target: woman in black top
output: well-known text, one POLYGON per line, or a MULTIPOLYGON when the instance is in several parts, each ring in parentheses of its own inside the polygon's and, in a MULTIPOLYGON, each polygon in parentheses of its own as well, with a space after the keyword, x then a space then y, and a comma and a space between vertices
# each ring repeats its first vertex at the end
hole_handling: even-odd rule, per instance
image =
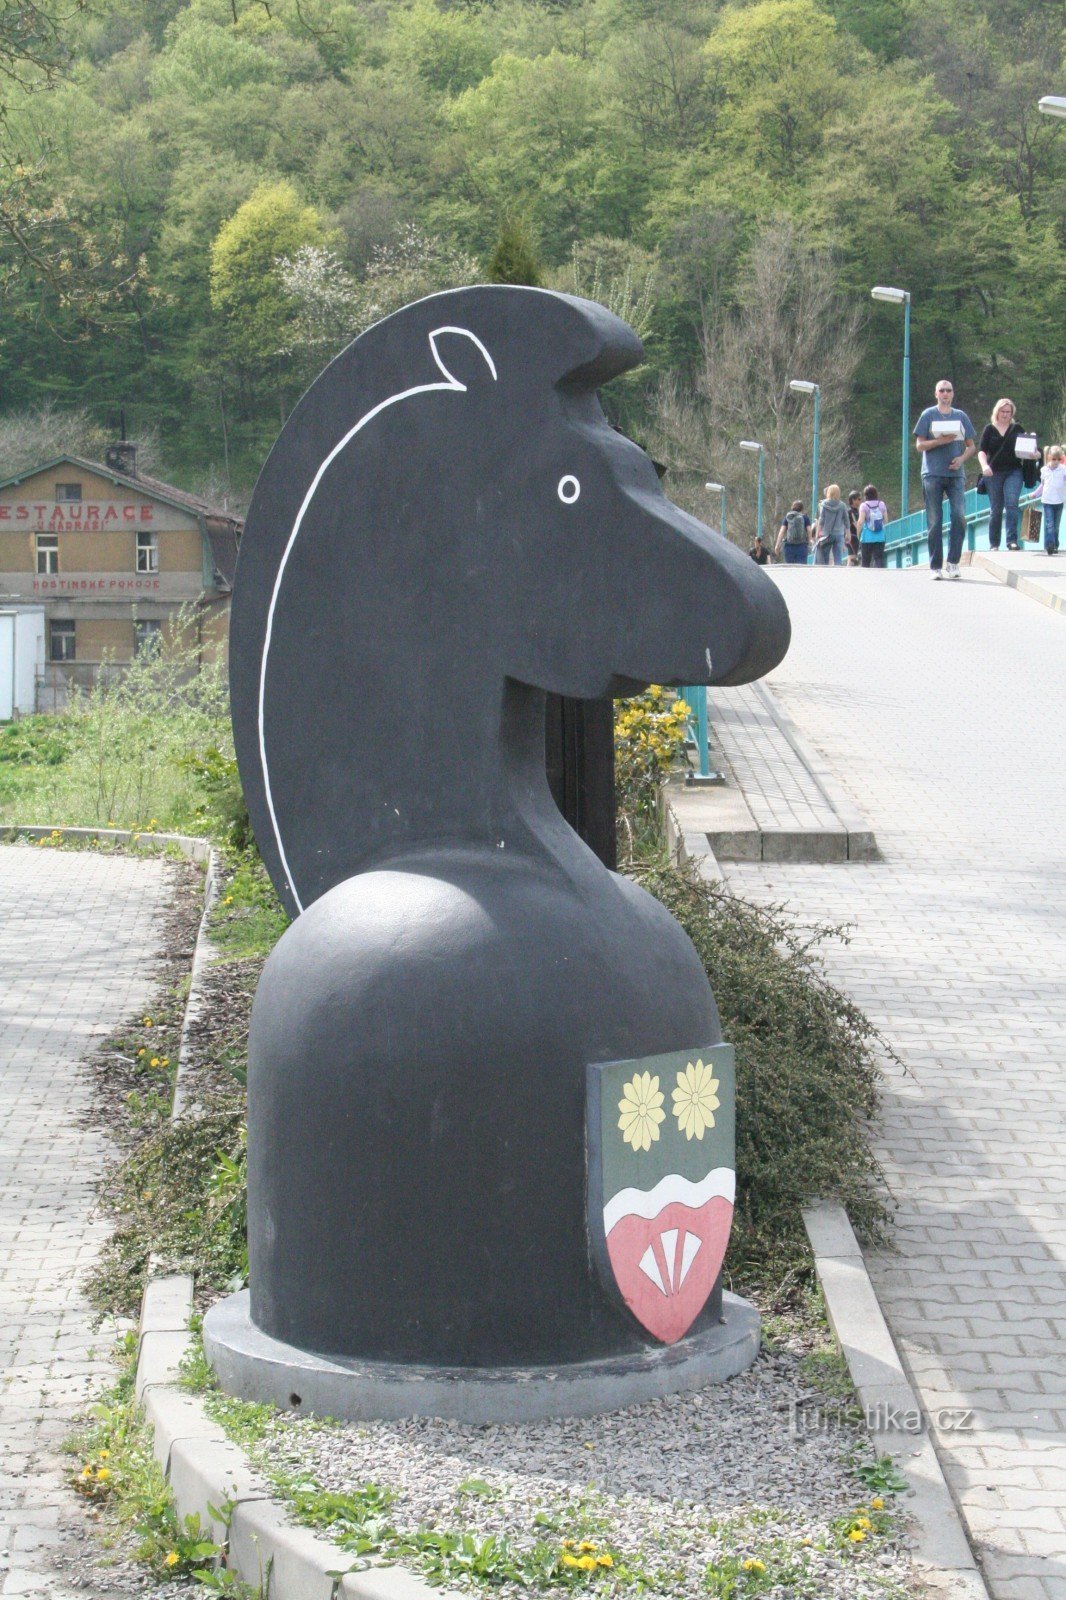
POLYGON ((1015 420, 1015 405, 1009 398, 1001 398, 993 407, 991 420, 982 433, 978 454, 989 497, 989 545, 991 550, 999 550, 1004 512, 1006 516, 1007 550, 1017 550, 1019 546, 1019 500, 1023 485, 1022 465, 1015 453, 1015 440, 1024 431, 1015 420))

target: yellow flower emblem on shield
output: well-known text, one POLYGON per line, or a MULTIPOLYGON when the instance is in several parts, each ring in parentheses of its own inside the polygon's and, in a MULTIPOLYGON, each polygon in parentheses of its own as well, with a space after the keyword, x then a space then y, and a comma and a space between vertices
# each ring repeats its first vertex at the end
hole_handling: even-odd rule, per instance
POLYGON ((715 1112, 720 1106, 718 1095, 719 1082, 713 1075, 711 1067, 704 1065, 701 1059, 694 1064, 690 1062, 678 1075, 677 1084, 672 1093, 674 1115, 687 1139, 702 1139, 706 1130, 715 1125, 715 1112))
POLYGON ((618 1125, 626 1142, 632 1145, 634 1151, 648 1150, 652 1142, 660 1138, 659 1125, 666 1118, 662 1108, 664 1097, 659 1088, 659 1078, 646 1072, 636 1074, 625 1086, 622 1099, 618 1102, 620 1114, 618 1125))

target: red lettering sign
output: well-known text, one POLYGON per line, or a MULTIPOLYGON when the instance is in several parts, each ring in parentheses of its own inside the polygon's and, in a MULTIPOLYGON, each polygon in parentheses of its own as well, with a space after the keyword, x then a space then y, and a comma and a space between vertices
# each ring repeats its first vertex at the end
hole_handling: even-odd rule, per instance
POLYGON ((11 510, 9 506, 0 504, 0 520, 10 520, 11 510))

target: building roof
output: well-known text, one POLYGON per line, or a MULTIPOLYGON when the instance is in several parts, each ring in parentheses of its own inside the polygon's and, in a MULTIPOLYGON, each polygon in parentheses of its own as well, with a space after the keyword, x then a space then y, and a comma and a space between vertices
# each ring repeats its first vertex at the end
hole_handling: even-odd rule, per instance
POLYGON ((108 465, 70 454, 62 454, 0 481, 0 490, 20 484, 28 478, 62 465, 73 465, 122 487, 139 492, 197 517, 210 546, 219 588, 231 589, 236 566, 237 551, 244 521, 242 517, 201 497, 144 474, 127 475, 108 465))

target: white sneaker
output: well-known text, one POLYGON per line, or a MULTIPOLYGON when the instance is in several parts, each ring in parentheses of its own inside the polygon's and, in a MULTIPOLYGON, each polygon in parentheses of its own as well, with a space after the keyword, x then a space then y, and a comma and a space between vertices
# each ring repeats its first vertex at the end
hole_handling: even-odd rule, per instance
POLYGON ((932 573, 932 577, 934 581, 941 581, 945 574, 941 569, 934 569, 932 573))
POLYGON ((954 580, 959 580, 961 576, 960 566, 957 564, 947 563, 945 570, 946 576, 954 580))

